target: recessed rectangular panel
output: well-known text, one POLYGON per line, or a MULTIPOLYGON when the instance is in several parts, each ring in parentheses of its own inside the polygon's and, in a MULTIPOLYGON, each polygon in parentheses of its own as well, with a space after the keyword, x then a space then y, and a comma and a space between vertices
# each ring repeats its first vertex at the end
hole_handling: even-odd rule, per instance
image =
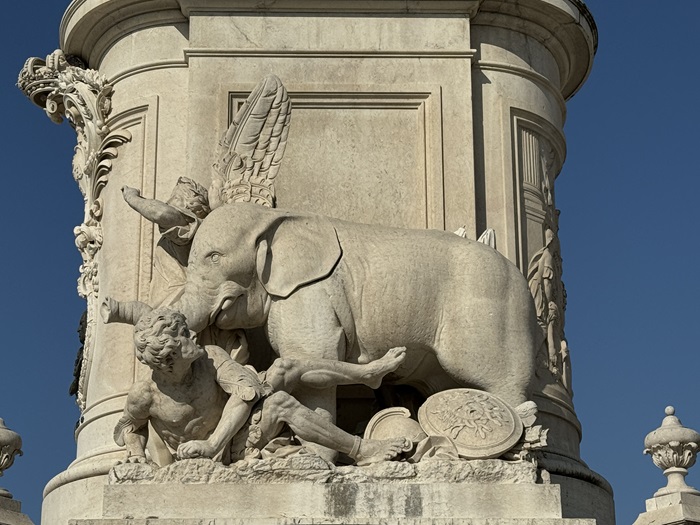
MULTIPOLYGON (((411 228, 433 227, 431 216, 442 216, 442 160, 429 145, 431 130, 441 130, 439 125, 429 125, 430 119, 435 117, 431 92, 415 93, 338 92, 334 93, 290 92, 293 108, 288 143, 281 169, 275 183, 278 207, 308 211, 352 221, 411 228)), ((232 114, 244 98, 246 94, 232 94, 232 114)))

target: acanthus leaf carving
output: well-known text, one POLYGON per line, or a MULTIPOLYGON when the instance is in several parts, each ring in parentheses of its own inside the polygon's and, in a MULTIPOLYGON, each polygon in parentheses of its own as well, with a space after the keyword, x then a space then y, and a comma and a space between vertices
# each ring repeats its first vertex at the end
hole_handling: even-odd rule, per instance
POLYGON ((99 281, 97 256, 103 243, 101 220, 103 209, 102 192, 108 181, 113 159, 117 157, 117 147, 131 140, 131 133, 126 130, 111 130, 106 122, 112 108, 111 97, 114 90, 105 77, 95 70, 90 69, 77 57, 66 55, 60 50, 56 50, 45 59, 31 58, 26 62, 19 76, 17 85, 33 103, 42 108, 52 121, 59 124, 67 120, 77 133, 77 142, 72 163, 72 173, 83 195, 85 204, 83 223, 75 228, 76 244, 83 260, 77 286, 79 295, 87 300, 87 323, 82 364, 79 368, 77 402, 81 409, 85 409, 85 392, 94 343, 94 328, 98 304, 99 281))

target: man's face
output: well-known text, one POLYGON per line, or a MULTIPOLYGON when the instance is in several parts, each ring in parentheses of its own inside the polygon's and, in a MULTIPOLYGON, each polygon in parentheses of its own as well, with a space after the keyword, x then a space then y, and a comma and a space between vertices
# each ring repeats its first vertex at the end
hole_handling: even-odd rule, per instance
POLYGON ((182 335, 177 338, 179 344, 180 358, 187 361, 191 363, 192 362, 201 356, 203 352, 201 348, 197 346, 193 340, 188 337, 182 335))
POLYGON ((179 375, 185 373, 189 368, 192 362, 201 356, 203 351, 189 338, 183 335, 179 335, 168 340, 159 356, 148 359, 147 363, 153 370, 170 375, 179 375))
POLYGON ((146 362, 151 369, 165 373, 172 373, 176 366, 177 362, 181 360, 181 352, 179 343, 175 338, 171 338, 165 345, 158 355, 153 355, 151 349, 147 348, 143 356, 150 356, 146 358, 146 362))

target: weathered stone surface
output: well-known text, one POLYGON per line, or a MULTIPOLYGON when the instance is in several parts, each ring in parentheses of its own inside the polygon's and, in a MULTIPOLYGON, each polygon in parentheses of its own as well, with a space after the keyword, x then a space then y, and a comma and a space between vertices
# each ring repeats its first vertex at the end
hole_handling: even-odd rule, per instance
POLYGON ((640 514, 633 525, 695 525, 700 523, 700 498, 697 494, 676 492, 651 498, 646 501, 646 512, 640 514))
MULTIPOLYGON (((115 519, 73 520, 69 521, 69 525, 376 525, 377 521, 373 519, 355 519, 350 522, 343 519, 333 519, 277 518, 243 519, 239 518, 193 519, 163 519, 156 518, 143 520, 127 519, 115 519)), ((446 518, 442 519, 426 518, 386 518, 381 520, 381 525, 596 525, 595 520, 585 519, 571 519, 555 518, 541 519, 515 518, 511 519, 495 518, 474 519, 470 518, 446 518)))
POLYGON ((103 518, 150 518, 230 518, 234 516, 256 519, 275 519, 288 518, 340 521, 350 524, 401 518, 443 519, 456 517, 483 518, 562 518, 559 486, 553 485, 515 484, 397 483, 347 483, 325 484, 304 482, 277 484, 182 484, 178 483, 158 484, 111 485, 104 488, 103 518))
POLYGON ((6 497, 0 497, 0 524, 5 525, 34 525, 33 523, 27 515, 21 512, 21 504, 19 501, 6 497))
POLYGON ((436 460, 430 459, 414 464, 403 462, 382 462, 364 467, 333 467, 318 456, 308 454, 282 458, 243 461, 227 467, 217 462, 206 459, 183 460, 162 468, 156 468, 149 464, 137 463, 126 463, 115 466, 110 472, 110 483, 116 485, 177 483, 188 484, 233 483, 296 483, 303 482, 326 483, 374 483, 379 481, 389 483, 468 483, 504 484, 537 483, 537 468, 529 462, 511 462, 500 460, 436 460))

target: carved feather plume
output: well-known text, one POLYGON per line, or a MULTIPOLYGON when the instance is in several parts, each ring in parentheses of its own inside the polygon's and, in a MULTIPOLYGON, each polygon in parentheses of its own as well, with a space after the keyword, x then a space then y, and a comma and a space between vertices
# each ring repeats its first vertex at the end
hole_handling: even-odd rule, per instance
POLYGON ((220 142, 209 192, 210 207, 214 209, 222 204, 239 201, 253 202, 270 207, 275 207, 274 179, 277 175, 286 146, 291 116, 291 105, 287 92, 278 77, 270 75, 263 79, 253 91, 237 113, 233 121, 220 142))

